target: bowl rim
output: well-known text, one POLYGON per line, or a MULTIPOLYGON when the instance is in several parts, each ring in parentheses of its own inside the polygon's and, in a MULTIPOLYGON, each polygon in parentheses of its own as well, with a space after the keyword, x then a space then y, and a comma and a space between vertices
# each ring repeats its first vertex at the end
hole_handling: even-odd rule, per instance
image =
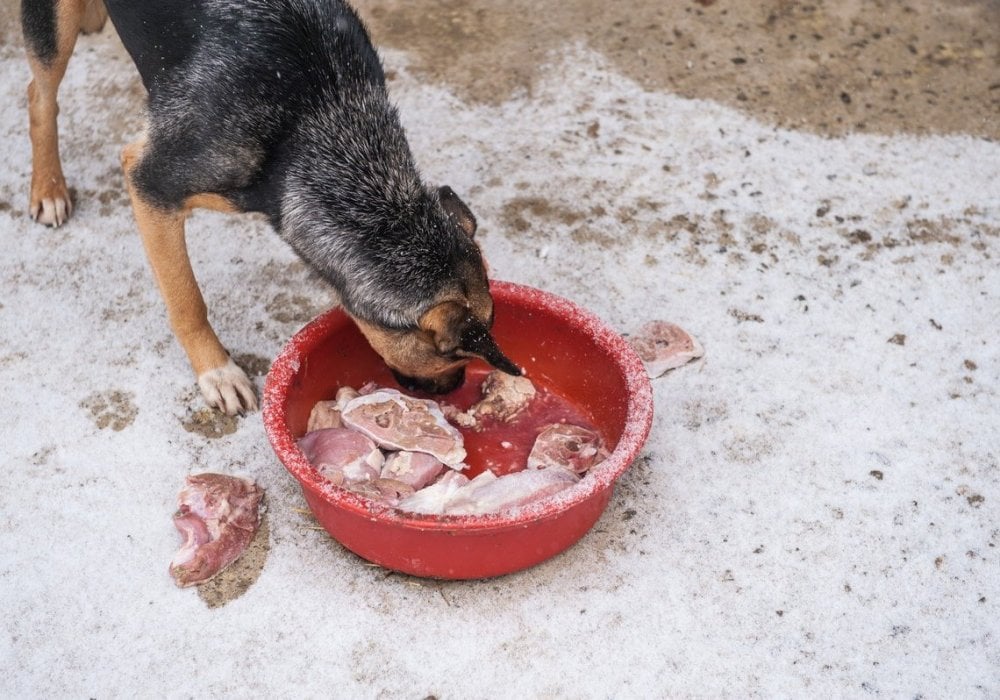
POLYGON ((341 306, 335 306, 318 316, 293 335, 273 362, 265 380, 262 409, 265 432, 278 459, 302 487, 318 493, 331 505, 359 517, 413 530, 446 531, 456 534, 522 528, 535 522, 555 517, 592 498, 599 492, 610 488, 638 456, 651 428, 653 413, 652 387, 644 365, 627 341, 595 315, 563 297, 525 285, 491 279, 491 294, 523 300, 569 320, 592 337, 597 344, 607 347, 625 381, 628 398, 623 431, 610 455, 573 487, 532 504, 507 512, 478 515, 441 515, 406 513, 386 504, 381 504, 336 486, 323 479, 302 453, 284 420, 289 388, 301 365, 300 360, 325 340, 331 327, 344 312, 341 306))

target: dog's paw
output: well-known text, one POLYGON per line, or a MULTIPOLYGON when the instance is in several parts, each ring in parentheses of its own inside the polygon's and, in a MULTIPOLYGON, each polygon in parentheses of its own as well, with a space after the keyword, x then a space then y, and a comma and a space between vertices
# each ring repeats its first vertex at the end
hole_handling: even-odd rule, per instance
POLYGON ((29 213, 36 222, 55 227, 59 226, 66 222, 72 212, 72 201, 64 179, 61 176, 32 184, 29 213))
POLYGON ((229 415, 243 414, 257 409, 258 405, 254 386, 243 370, 230 359, 226 365, 204 372, 198 376, 198 385, 207 404, 229 415))

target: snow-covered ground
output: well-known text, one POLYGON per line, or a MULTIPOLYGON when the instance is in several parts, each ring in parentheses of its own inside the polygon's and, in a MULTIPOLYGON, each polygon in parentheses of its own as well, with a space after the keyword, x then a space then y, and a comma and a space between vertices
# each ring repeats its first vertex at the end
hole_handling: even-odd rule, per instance
MULTIPOLYGON (((725 107, 641 90, 581 46, 561 51, 536 91, 495 108, 465 105, 442 87, 418 83, 407 71, 405 53, 386 52, 394 93, 426 179, 453 186, 479 215, 481 241, 496 277, 533 285, 570 298, 627 333, 653 317, 675 321, 701 339, 707 356, 654 382, 656 410, 651 437, 592 532, 567 552, 529 571, 483 582, 436 582, 397 575, 364 563, 314 528, 296 484, 274 457, 257 412, 233 425, 204 413, 183 353, 171 336, 124 194, 117 157, 141 126, 141 89, 117 39, 109 32, 81 39, 61 93, 64 168, 78 199, 73 219, 58 231, 39 228, 25 216, 30 165, 24 93, 28 70, 16 46, 0 50, 0 136, 6 159, 0 178, 0 466, 0 694, 4 697, 519 697, 790 696, 998 697, 1000 689, 1000 144, 968 137, 854 136, 833 140, 763 125, 725 107), (180 540, 170 520, 184 474, 208 470, 252 476, 268 491, 269 548, 258 579, 239 597, 212 608, 195 591, 175 588, 166 567, 180 540)), ((198 213, 189 224, 190 251, 219 335, 237 356, 261 369, 332 296, 260 219, 198 213)))

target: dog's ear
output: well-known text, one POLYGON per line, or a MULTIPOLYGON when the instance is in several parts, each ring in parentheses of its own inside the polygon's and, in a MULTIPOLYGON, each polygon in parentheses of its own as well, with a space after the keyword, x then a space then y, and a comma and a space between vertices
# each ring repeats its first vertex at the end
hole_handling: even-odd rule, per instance
POLYGON ((518 377, 522 374, 521 369, 502 353, 485 324, 473 315, 467 308, 456 302, 443 302, 435 306, 423 314, 419 321, 419 325, 440 354, 462 357, 479 357, 498 369, 518 377))
POLYGON ((460 227, 469 237, 473 237, 477 229, 477 223, 475 218, 471 211, 452 189, 448 186, 443 186, 438 189, 439 200, 443 209, 460 227))

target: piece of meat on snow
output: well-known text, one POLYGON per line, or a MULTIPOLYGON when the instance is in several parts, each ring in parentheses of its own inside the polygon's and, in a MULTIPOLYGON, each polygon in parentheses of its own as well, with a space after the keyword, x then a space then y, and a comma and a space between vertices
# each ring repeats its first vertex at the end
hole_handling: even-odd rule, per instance
POLYGON ((497 477, 487 470, 454 493, 447 501, 444 513, 451 515, 470 515, 500 512, 530 504, 564 490, 576 484, 581 477, 561 467, 550 467, 545 469, 520 471, 497 477))
POLYGON ((422 452, 432 455, 446 465, 454 469, 463 469, 466 455, 462 434, 447 421, 439 406, 433 401, 408 397, 393 389, 380 389, 351 400, 340 414, 344 425, 366 435, 382 447, 391 450, 422 452))
POLYGON ((694 359, 704 356, 704 349, 696 339, 678 326, 662 320, 654 320, 643 325, 635 335, 626 338, 641 359, 650 377, 655 379, 669 370, 679 367, 694 359))
POLYGON ((329 428, 308 433, 297 442, 307 459, 324 478, 337 485, 343 485, 347 483, 370 481, 378 478, 385 458, 374 442, 364 435, 346 428, 329 428))
POLYGON ((445 467, 442 462, 435 457, 427 453, 402 451, 393 453, 387 457, 381 472, 381 478, 401 482, 417 490, 421 489, 435 479, 445 467))
POLYGON ((560 467, 579 474, 584 473, 607 457, 607 451, 603 448, 601 438, 596 432, 577 425, 558 423, 547 426, 538 436, 527 459, 527 470, 538 470, 550 467, 560 467))
POLYGON ((180 549, 172 559, 169 570, 178 586, 185 587, 202 583, 218 573, 240 556, 252 540, 260 524, 260 507, 264 491, 251 480, 214 473, 204 473, 186 477, 185 485, 178 494, 178 509, 174 516, 174 524, 185 539, 180 549))

